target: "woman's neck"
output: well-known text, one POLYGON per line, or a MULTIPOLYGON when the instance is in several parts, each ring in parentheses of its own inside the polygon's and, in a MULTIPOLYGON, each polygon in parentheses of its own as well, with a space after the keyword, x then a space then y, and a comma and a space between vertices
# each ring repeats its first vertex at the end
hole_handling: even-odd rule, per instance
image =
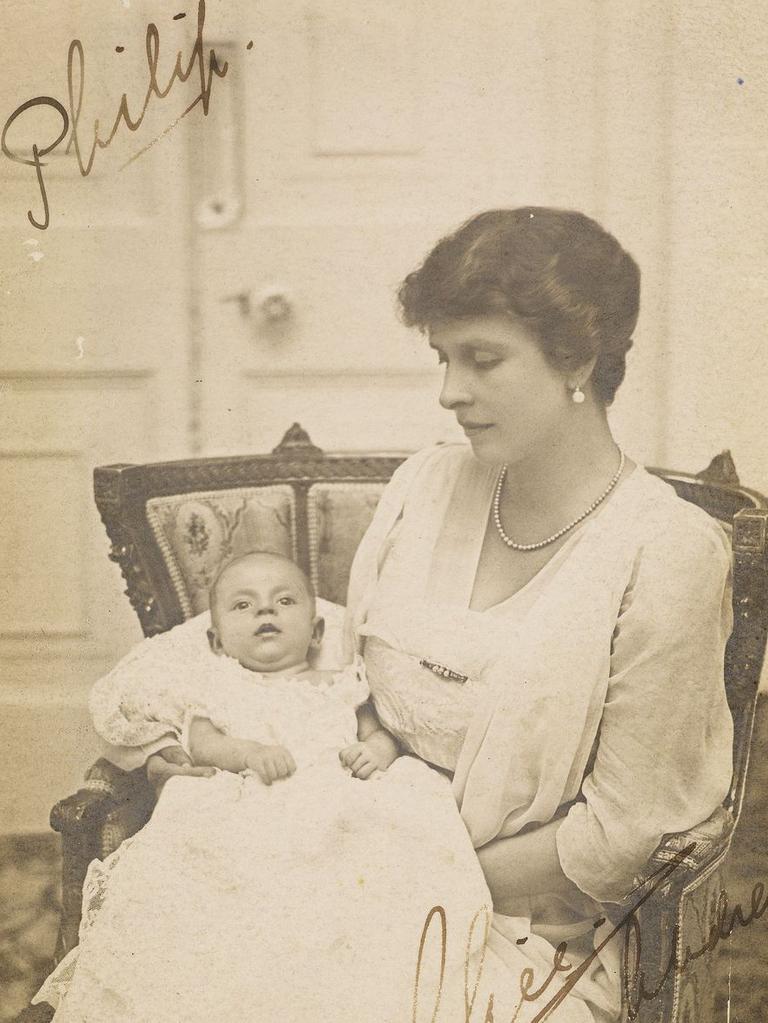
POLYGON ((556 527, 560 518, 577 514, 594 500, 609 482, 618 468, 620 456, 602 409, 580 407, 566 430, 556 437, 550 437, 529 457, 508 465, 506 482, 502 496, 502 506, 513 519, 525 520, 528 515, 540 521, 542 517, 551 518, 556 527))

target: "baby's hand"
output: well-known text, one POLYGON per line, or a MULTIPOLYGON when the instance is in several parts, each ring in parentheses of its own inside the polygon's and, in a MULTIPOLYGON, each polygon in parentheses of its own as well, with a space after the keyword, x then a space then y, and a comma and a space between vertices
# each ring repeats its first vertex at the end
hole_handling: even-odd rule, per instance
POLYGON ((291 776, 296 770, 296 764, 290 752, 282 746, 276 745, 263 745, 256 742, 249 744, 252 748, 245 754, 245 767, 257 773, 264 784, 271 785, 273 781, 291 776))
POLYGON ((373 776, 376 771, 385 771, 397 757, 399 751, 396 741, 385 730, 378 730, 362 741, 353 744, 341 750, 339 756, 342 763, 349 768, 354 776, 362 780, 367 780, 373 776))
POLYGON ((162 749, 148 758, 146 766, 147 778, 158 798, 165 783, 174 775, 180 775, 210 777, 216 773, 215 768, 208 766, 195 766, 187 753, 179 746, 174 745, 162 749))

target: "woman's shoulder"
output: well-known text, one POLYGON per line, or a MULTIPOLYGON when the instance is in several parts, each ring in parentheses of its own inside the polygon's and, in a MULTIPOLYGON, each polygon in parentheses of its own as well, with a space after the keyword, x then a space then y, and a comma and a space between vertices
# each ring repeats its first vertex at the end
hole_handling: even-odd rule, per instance
POLYGON ((637 539, 639 551, 644 557, 663 560, 676 567, 684 563, 693 569, 697 566, 722 569, 730 563, 730 541, 725 529, 717 519, 692 502, 680 497, 668 482, 638 466, 632 478, 632 494, 634 501, 632 527, 637 539))
POLYGON ((474 459, 469 444, 458 442, 440 442, 421 449, 406 459, 393 474, 391 486, 400 490, 409 490, 416 485, 432 490, 440 490, 453 483, 463 467, 474 459))

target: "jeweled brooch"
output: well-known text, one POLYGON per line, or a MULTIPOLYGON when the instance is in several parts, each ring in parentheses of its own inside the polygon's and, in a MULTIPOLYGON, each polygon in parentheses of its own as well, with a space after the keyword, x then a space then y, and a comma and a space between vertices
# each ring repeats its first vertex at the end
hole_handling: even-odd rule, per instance
POLYGON ((435 674, 442 678, 462 684, 468 682, 468 676, 454 671, 446 666, 423 658, 418 662, 424 667, 431 671, 435 674))

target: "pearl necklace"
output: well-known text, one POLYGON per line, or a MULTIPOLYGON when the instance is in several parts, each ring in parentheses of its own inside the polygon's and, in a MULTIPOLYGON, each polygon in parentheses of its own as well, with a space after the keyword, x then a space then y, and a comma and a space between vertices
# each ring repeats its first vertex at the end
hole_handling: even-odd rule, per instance
POLYGON ((553 543, 579 523, 598 507, 607 497, 617 484, 622 474, 625 463, 625 454, 619 449, 620 458, 619 467, 606 488, 601 494, 588 508, 560 530, 543 540, 532 544, 520 544, 512 540, 507 534, 502 526, 500 514, 500 501, 502 488, 507 471, 507 464, 503 465, 499 474, 495 489, 493 501, 493 518, 498 532, 501 539, 507 547, 520 551, 531 551, 540 549, 553 543))

